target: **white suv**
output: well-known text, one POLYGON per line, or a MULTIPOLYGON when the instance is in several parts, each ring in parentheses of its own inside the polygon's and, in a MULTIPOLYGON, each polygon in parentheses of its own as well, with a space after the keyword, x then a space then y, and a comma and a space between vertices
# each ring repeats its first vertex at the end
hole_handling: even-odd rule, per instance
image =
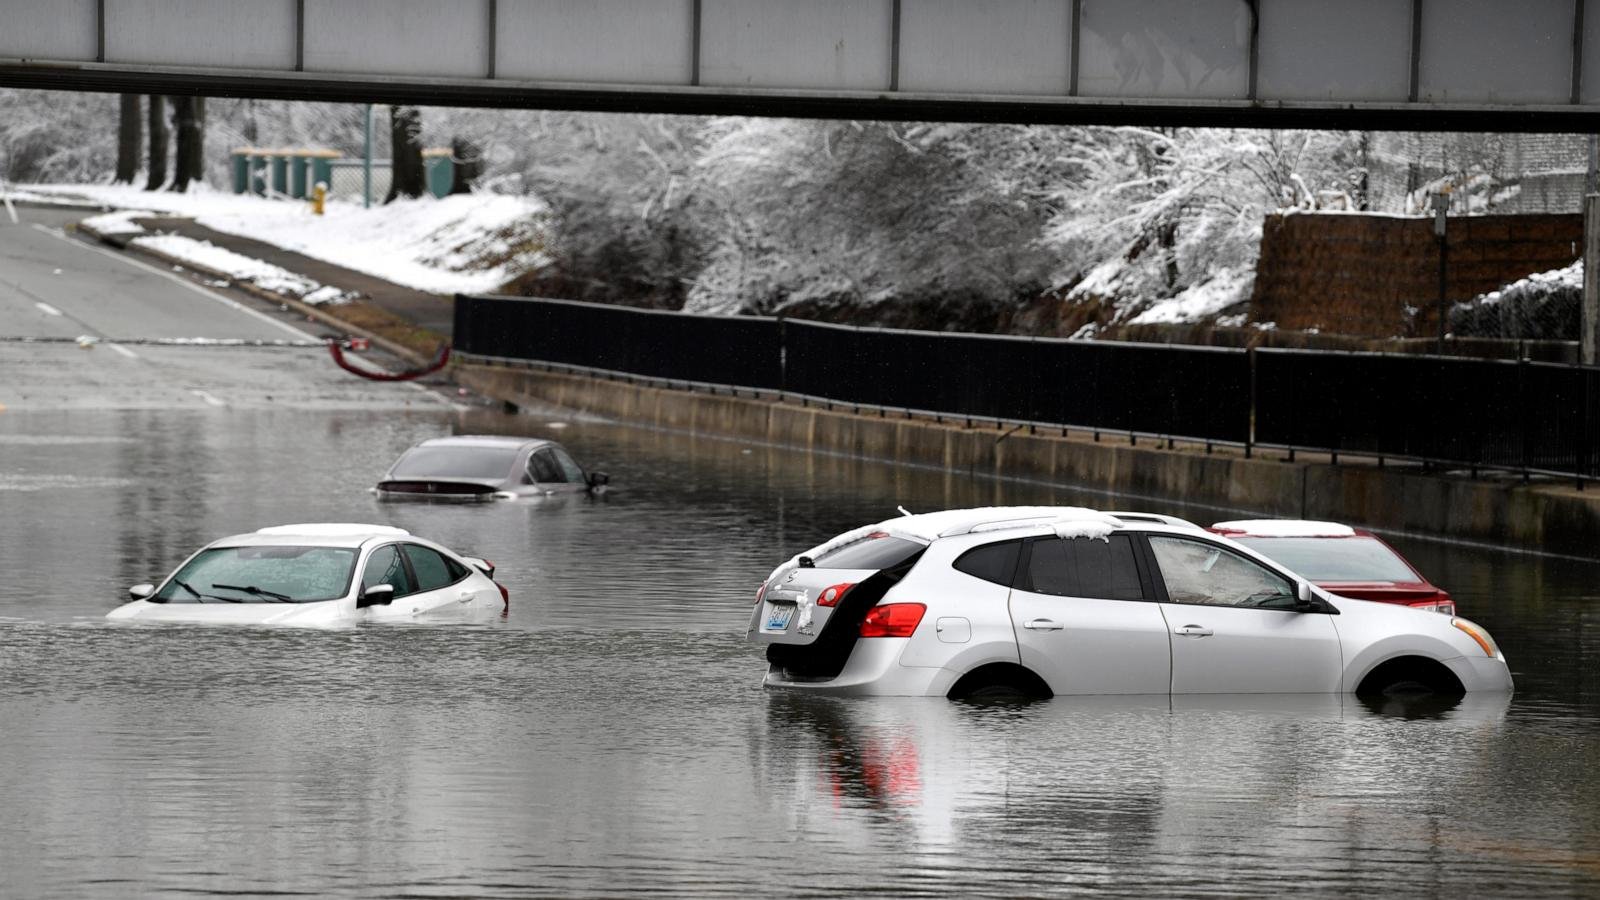
POLYGON ((847 532, 790 560, 773 572, 759 591, 747 634, 768 648, 767 686, 840 694, 966 696, 1005 692, 1037 696, 1099 694, 1509 691, 1512 684, 1505 660, 1485 630, 1469 621, 1382 603, 1334 597, 1256 552, 1179 519, 1148 514, 1108 513, 1073 507, 997 507, 908 515, 847 532))

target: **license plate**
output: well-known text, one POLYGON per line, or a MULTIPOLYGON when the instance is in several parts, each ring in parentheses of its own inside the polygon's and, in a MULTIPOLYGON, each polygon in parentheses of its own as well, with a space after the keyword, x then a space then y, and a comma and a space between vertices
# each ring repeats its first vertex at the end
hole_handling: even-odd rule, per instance
POLYGON ((792 605, 779 605, 769 604, 764 630, 773 631, 786 630, 793 617, 796 607, 792 605))

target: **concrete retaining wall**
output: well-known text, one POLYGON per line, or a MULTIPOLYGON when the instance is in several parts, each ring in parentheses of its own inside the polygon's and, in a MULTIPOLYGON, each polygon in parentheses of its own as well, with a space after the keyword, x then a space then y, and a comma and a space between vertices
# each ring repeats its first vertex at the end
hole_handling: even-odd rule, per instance
POLYGON ((1246 459, 1240 450, 1165 449, 1150 442, 1131 447, 1125 438, 1094 440, 1083 432, 1064 437, 914 419, 886 418, 770 400, 665 389, 617 381, 509 367, 460 365, 453 371, 458 383, 512 403, 542 402, 657 427, 962 470, 1197 503, 1253 514, 1335 520, 1396 531, 1469 539, 1583 557, 1600 558, 1600 488, 1581 493, 1570 486, 1505 484, 1426 474, 1398 468, 1281 460, 1282 453, 1246 459))
MULTIPOLYGON (((1431 218, 1375 215, 1294 213, 1269 215, 1265 218, 1251 312, 1256 321, 1275 322, 1280 329, 1321 331, 1378 337, 1411 334, 1429 338, 1436 333, 1439 252, 1431 218)), ((1465 301, 1531 274, 1568 266, 1582 254, 1582 216, 1574 214, 1455 216, 1449 219, 1446 297, 1451 302, 1465 301)))

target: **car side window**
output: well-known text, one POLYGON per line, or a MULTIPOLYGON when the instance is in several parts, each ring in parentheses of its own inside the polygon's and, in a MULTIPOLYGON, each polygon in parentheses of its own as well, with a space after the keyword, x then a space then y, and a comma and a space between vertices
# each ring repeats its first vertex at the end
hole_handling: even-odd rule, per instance
POLYGON ((953 568, 977 578, 1010 587, 1014 578, 1021 544, 1020 540, 1011 540, 972 548, 959 556, 953 563, 953 568))
POLYGON ((1179 603, 1286 609, 1293 609, 1295 605, 1294 587, 1289 581, 1257 563, 1218 545, 1182 538, 1152 535, 1149 543, 1167 589, 1169 601, 1179 603))
POLYGON ((1132 539, 1127 535, 1113 534, 1104 539, 1088 538, 1050 538, 1031 542, 1028 564, 1018 587, 1036 593, 1097 599, 1142 600, 1144 595, 1132 539))
POLYGON ((554 458, 561 471, 564 481, 571 483, 585 483, 585 478, 582 468, 562 449, 552 447, 549 451, 554 458))
POLYGON ((361 585, 363 591, 373 585, 388 584, 395 588, 394 597, 401 597, 415 592, 415 587, 402 561, 396 545, 391 544, 377 548, 370 555, 363 573, 361 585))
POLYGON ((447 560, 440 554, 429 548, 413 544, 403 544, 403 551, 416 578, 418 591, 431 591, 446 587, 459 579, 453 576, 447 560))
POLYGON ((560 483, 563 479, 553 456, 548 449, 542 449, 531 455, 528 464, 528 471, 536 483, 560 483))

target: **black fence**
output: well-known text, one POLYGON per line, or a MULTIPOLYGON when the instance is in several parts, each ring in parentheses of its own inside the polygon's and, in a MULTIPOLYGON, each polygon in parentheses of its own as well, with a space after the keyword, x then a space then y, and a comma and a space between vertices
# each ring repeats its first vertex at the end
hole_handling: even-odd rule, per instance
POLYGON ((1600 474, 1600 369, 1540 363, 1364 353, 1173 346, 862 328, 774 318, 695 315, 555 300, 457 296, 454 348, 470 355, 532 361, 663 380, 769 391, 859 406, 1143 435, 1419 460, 1463 467, 1505 469, 1590 477, 1600 474))
POLYGON ((734 316, 706 316, 577 302, 458 296, 456 300, 453 343, 457 351, 487 356, 541 361, 665 379, 771 390, 781 390, 781 331, 777 319, 734 316))
POLYGON ((1600 369, 1521 361, 1468 360, 1450 357, 1267 350, 1256 350, 1255 439, 1259 443, 1383 457, 1411 458, 1461 466, 1592 476, 1600 473, 1600 445, 1594 403, 1600 400, 1600 369))

